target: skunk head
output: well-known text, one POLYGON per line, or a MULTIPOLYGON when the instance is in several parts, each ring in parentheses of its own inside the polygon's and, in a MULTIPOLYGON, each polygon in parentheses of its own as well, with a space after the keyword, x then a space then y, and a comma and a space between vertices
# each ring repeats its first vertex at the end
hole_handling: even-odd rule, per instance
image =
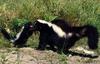
POLYGON ((33 31, 33 26, 32 22, 29 22, 24 25, 24 30, 29 31, 33 31))

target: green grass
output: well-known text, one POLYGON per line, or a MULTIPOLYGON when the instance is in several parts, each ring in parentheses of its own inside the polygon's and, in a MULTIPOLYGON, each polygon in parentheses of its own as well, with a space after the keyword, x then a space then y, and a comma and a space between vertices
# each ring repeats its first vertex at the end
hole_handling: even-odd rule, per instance
MULTIPOLYGON (((0 27, 4 27, 5 28, 10 29, 11 33, 12 31, 16 32, 14 28, 21 25, 26 22, 29 21, 33 21, 39 18, 42 19, 49 21, 53 20, 55 18, 63 18, 69 22, 73 25, 78 25, 76 26, 87 24, 91 24, 97 27, 99 32, 100 32, 100 21, 99 23, 100 19, 100 1, 98 0, 0 0, 0 27)), ((38 35, 36 36, 33 35, 28 41, 28 45, 31 47, 37 47, 38 41, 38 35)), ((7 40, 6 42, 1 36, 0 38, 0 47, 10 47, 10 43, 9 45, 7 40)), ((79 42, 84 42, 84 40, 83 40, 79 42)), ((100 44, 99 47, 100 49, 100 44)))

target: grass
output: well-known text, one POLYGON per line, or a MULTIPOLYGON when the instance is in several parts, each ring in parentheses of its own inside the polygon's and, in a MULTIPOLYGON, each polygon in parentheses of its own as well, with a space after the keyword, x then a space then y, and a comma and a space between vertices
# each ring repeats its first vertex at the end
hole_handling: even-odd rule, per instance
POLYGON ((62 54, 63 55, 59 55, 59 57, 58 57, 60 62, 62 62, 59 64, 68 64, 67 61, 66 55, 62 54))
POLYGON ((0 0, 1 4, 0 2, 0 20, 5 22, 9 21, 7 22, 12 22, 14 18, 18 18, 23 19, 33 20, 39 18, 47 20, 52 20, 57 17, 61 17, 76 23, 77 22, 79 23, 77 24, 82 23, 82 24, 85 23, 91 23, 96 24, 100 23, 98 22, 100 19, 100 9, 99 4, 100 6, 99 2, 100 4, 99 0, 74 0, 75 1, 71 0, 47 0, 49 1, 41 0, 42 1, 38 0, 20 0, 22 1, 18 0, 0 0))

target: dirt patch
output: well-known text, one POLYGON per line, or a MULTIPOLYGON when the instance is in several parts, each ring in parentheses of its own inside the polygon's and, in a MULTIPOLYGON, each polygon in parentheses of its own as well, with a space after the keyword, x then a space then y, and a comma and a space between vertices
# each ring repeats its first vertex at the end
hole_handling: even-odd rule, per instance
POLYGON ((9 49, 1 49, 0 52, 0 64, 100 64, 100 57, 96 58, 93 59, 84 57, 76 56, 69 56, 62 54, 57 54, 56 52, 50 51, 42 51, 36 50, 32 48, 21 48, 19 49, 13 48, 9 49))

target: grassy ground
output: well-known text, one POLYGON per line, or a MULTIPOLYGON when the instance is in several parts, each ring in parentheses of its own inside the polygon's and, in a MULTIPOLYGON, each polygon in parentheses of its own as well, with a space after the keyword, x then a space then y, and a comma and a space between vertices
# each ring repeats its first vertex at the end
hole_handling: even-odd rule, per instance
MULTIPOLYGON (((16 34, 16 29, 20 28, 18 27, 20 26, 26 22, 30 21, 34 22, 34 20, 39 19, 37 18, 42 19, 49 21, 50 21, 56 18, 63 18, 69 22, 73 25, 79 26, 82 25, 87 24, 91 24, 97 27, 100 34, 100 21, 99 23, 100 19, 100 1, 98 0, 0 0, 0 27, 3 27, 7 29, 11 29, 10 30, 12 34, 16 34)), ((38 43, 38 35, 36 35, 32 34, 34 35, 30 38, 29 39, 27 43, 29 46, 30 47, 34 48, 37 47, 38 43)), ((9 44, 7 40, 5 40, 2 36, 2 34, 0 34, 1 38, 0 36, 0 48, 12 48, 12 44, 9 44)), ((76 46, 83 45, 81 46, 85 46, 87 41, 88 40, 84 38, 84 39, 79 40, 76 46)), ((99 42, 99 46, 98 50, 100 50, 100 40, 99 42)), ((100 51, 98 52, 99 54, 100 52, 100 51)))

